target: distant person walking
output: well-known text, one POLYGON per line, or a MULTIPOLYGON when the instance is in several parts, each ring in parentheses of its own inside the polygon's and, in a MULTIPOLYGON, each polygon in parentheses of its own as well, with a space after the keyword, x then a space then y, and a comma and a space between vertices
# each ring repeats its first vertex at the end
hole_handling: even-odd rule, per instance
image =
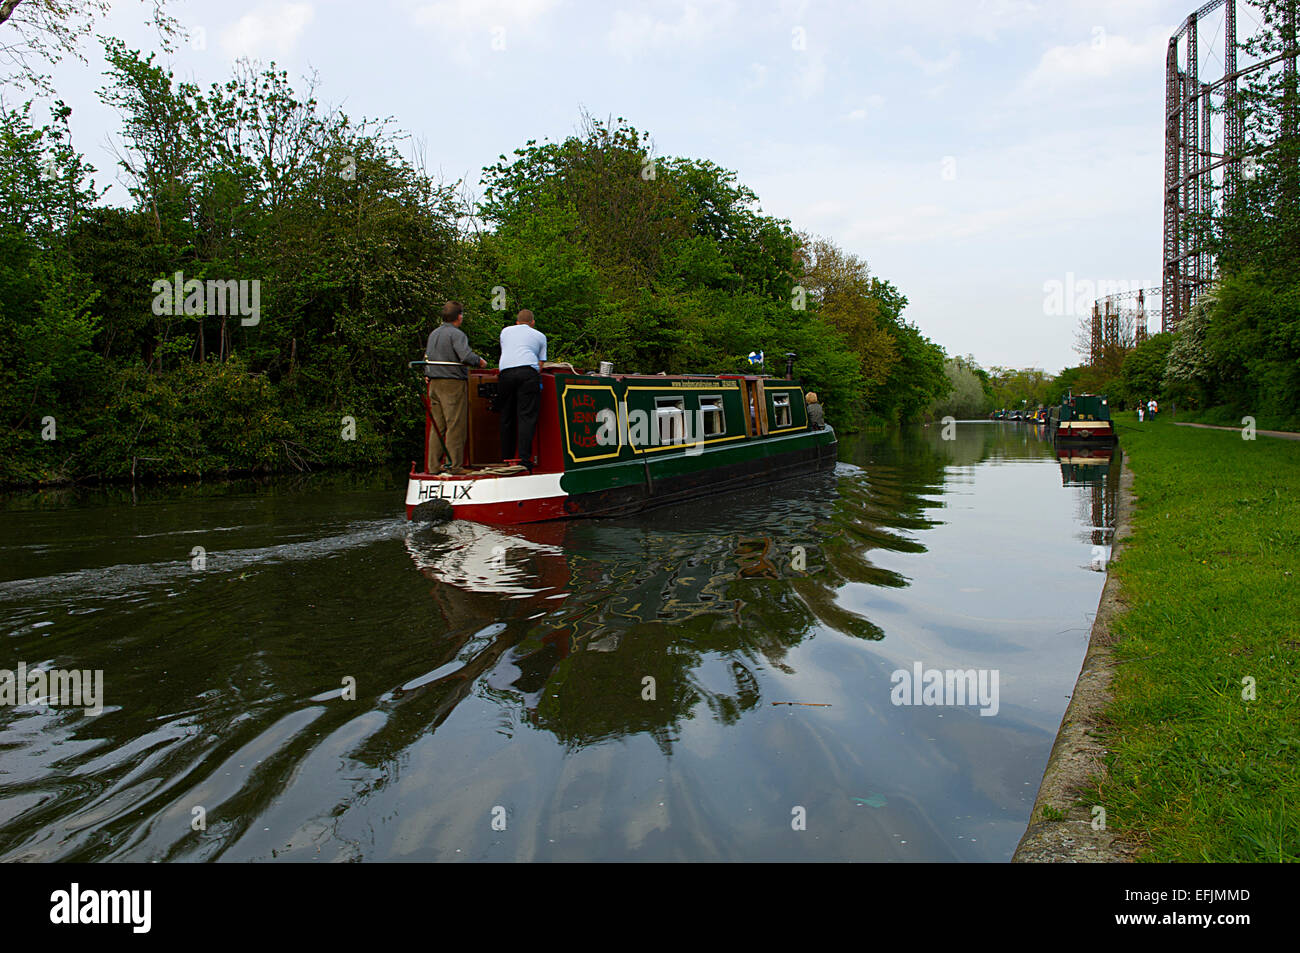
POLYGON ((425 472, 434 473, 441 469, 463 474, 465 467, 464 453, 467 435, 468 367, 486 368, 487 362, 471 350, 466 334, 460 329, 463 319, 463 308, 457 301, 447 301, 441 311, 441 325, 429 335, 426 350, 426 361, 433 362, 425 368, 433 424, 429 438, 425 472))
POLYGON ((1137 412, 1139 423, 1144 421, 1145 406, 1140 402, 1137 408, 1137 412))
POLYGON ((532 444, 540 407, 541 369, 547 358, 547 337, 534 327, 535 318, 529 309, 519 311, 514 325, 503 328, 500 336, 501 354, 498 390, 501 415, 500 428, 502 457, 507 462, 518 462, 530 471, 534 467, 532 444))
POLYGON ((809 429, 823 429, 825 425, 824 407, 819 403, 818 395, 814 392, 808 392, 806 395, 807 413, 809 429))

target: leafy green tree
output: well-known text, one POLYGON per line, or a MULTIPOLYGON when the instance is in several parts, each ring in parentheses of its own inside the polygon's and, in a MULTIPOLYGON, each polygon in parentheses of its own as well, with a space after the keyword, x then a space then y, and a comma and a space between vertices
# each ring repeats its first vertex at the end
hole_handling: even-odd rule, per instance
POLYGON ((1088 388, 1082 384, 1087 368, 1080 366, 1065 368, 1048 383, 1044 390, 1044 402, 1045 406, 1059 405, 1067 394, 1088 392, 1088 388))
POLYGON ((1205 341, 1208 313, 1215 299, 1211 292, 1203 295, 1181 323, 1166 359, 1166 370, 1163 380, 1164 392, 1174 399, 1186 401, 1194 406, 1202 406, 1212 391, 1212 363, 1205 341))
POLYGON ((817 312, 843 335, 858 358, 862 384, 859 407, 863 413, 868 413, 875 404, 875 395, 888 383, 892 369, 900 361, 891 322, 897 316, 885 317, 885 307, 864 261, 845 252, 829 240, 804 235, 800 249, 804 274, 800 283, 810 297, 817 312))
POLYGON ((1287 417, 1300 414, 1300 279, 1266 278, 1254 269, 1224 277, 1204 310, 1203 345, 1213 403, 1248 413, 1287 417))
POLYGON ((484 172, 484 201, 472 206, 454 184, 435 182, 400 150, 404 139, 385 122, 356 121, 316 103, 313 81, 297 90, 282 71, 239 62, 228 80, 205 88, 179 81, 150 55, 107 40, 108 81, 99 95, 122 116, 119 163, 130 193, 127 207, 99 205, 84 162, 70 146, 64 106, 52 126, 37 130, 25 111, 4 110, 0 134, 0 221, 0 481, 204 474, 372 464, 418 455, 420 388, 406 361, 419 356, 444 299, 464 301, 474 349, 494 358, 498 333, 515 309, 531 307, 551 340, 551 357, 588 369, 604 358, 627 370, 681 372, 750 371, 748 352, 765 351, 767 372, 781 372, 787 351, 798 354, 797 375, 819 393, 836 425, 851 428, 865 418, 914 419, 951 388, 942 350, 902 318, 906 297, 828 241, 801 241, 787 221, 762 214, 756 195, 731 172, 701 158, 655 157, 650 138, 624 122, 585 121, 580 133, 558 143, 531 141, 484 172), (258 290, 257 316, 199 304, 171 314, 176 274, 184 281, 242 283, 258 290), (58 441, 39 438, 44 420, 57 419, 58 441))
POLYGON ((1173 333, 1161 333, 1152 336, 1127 354, 1119 375, 1120 393, 1116 395, 1132 406, 1161 395, 1169 353, 1174 341, 1173 333))
POLYGON ((969 419, 983 416, 990 410, 992 401, 984 388, 984 383, 966 358, 956 357, 947 360, 944 365, 944 371, 952 390, 947 396, 932 403, 928 414, 933 417, 953 416, 958 419, 969 419))
MULTIPOLYGON (((28 86, 40 93, 53 93, 49 75, 41 72, 38 64, 55 65, 68 55, 85 62, 80 50, 81 41, 93 34, 98 22, 109 12, 110 0, 0 0, 0 64, 6 64, 13 72, 0 78, 0 85, 28 86)), ((165 49, 171 49, 173 41, 184 33, 178 22, 165 11, 167 0, 142 0, 153 9, 150 18, 165 49)))
POLYGON ((862 376, 851 355, 851 328, 818 295, 801 311, 793 293, 798 264, 796 238, 788 223, 759 213, 755 193, 736 181, 736 174, 703 160, 654 156, 650 138, 621 120, 606 124, 586 116, 580 133, 559 143, 530 141, 486 170, 481 214, 492 230, 482 237, 481 251, 497 286, 506 290, 511 309, 531 307, 550 339, 552 355, 588 368, 605 359, 627 369, 673 372, 738 371, 748 369, 744 355, 761 349, 776 370, 785 352, 798 353, 798 373, 847 419, 857 413, 862 376))
POLYGON ((87 179, 93 171, 71 148, 67 121, 71 111, 59 103, 53 124, 37 128, 30 119, 30 102, 21 111, 0 108, 0 482, 61 477, 85 425, 78 410, 97 384, 98 359, 91 346, 99 321, 93 310, 97 293, 86 275, 77 269, 70 254, 69 235, 96 196, 87 179))
POLYGON ((1041 405, 1047 405, 1051 378, 1043 369, 1035 368, 1018 369, 995 367, 990 369, 995 407, 1011 410, 1035 409, 1041 405))

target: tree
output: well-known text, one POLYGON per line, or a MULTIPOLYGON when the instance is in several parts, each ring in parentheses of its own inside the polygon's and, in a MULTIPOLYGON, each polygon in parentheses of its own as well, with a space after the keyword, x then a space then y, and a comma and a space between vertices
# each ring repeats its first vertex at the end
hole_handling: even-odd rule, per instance
POLYGON ((1286 69, 1286 56, 1295 57, 1297 36, 1287 34, 1288 6, 1294 16, 1295 0, 1260 0, 1258 13, 1263 27, 1247 41, 1246 52, 1257 60, 1278 60, 1273 67, 1252 73, 1239 93, 1245 136, 1245 168, 1228 170, 1239 178, 1234 194, 1213 217, 1194 223, 1202 239, 1214 250, 1219 268, 1225 273, 1257 268, 1261 275, 1281 278, 1300 272, 1300 94, 1296 71, 1286 69))
POLYGON ((1048 389, 1051 378, 1044 370, 1037 368, 1018 369, 994 367, 990 369, 995 407, 1020 410, 1027 406, 1033 408, 1047 403, 1048 389))
POLYGON ((1087 392, 1088 388, 1083 386, 1082 379, 1087 368, 1082 366, 1065 368, 1049 382, 1045 389, 1044 404, 1048 406, 1060 404, 1067 394, 1087 392))
POLYGON ((1213 293, 1205 293, 1181 322, 1167 357, 1163 389, 1171 398, 1188 400, 1194 405, 1202 404, 1212 386, 1211 358, 1204 342, 1208 313, 1214 301, 1213 293))
MULTIPOLYGON (((49 75, 39 72, 36 63, 55 65, 68 55, 85 62, 79 48, 80 42, 93 33, 97 22, 109 12, 110 0, 0 0, 0 63, 6 63, 14 72, 0 79, 0 84, 28 85, 41 92, 53 93, 49 75)), ((164 11, 168 0, 142 0, 153 9, 149 19, 157 30, 163 48, 170 50, 172 41, 184 33, 178 21, 164 11)))
POLYGON ((857 341, 854 308, 874 309, 865 277, 855 294, 813 296, 803 309, 792 290, 803 266, 789 222, 761 214, 755 193, 737 181, 736 174, 703 159, 655 156, 651 138, 620 119, 604 123, 585 115, 578 133, 558 143, 532 141, 486 170, 481 217, 491 228, 480 241, 486 281, 506 292, 510 308, 530 307, 545 325, 552 354, 585 368, 607 359, 620 367, 672 373, 751 370, 744 356, 755 349, 771 356, 777 367, 784 352, 798 353, 798 373, 846 422, 861 411, 863 372, 852 349, 857 341))
POLYGON ((974 367, 965 358, 955 357, 947 360, 944 365, 944 372, 951 386, 951 394, 932 403, 928 413, 935 417, 951 416, 961 419, 981 417, 989 411, 992 401, 984 388, 984 383, 974 367))
POLYGON ((71 111, 59 104, 55 124, 38 128, 30 121, 30 103, 22 111, 0 110, 0 422, 0 483, 56 475, 66 458, 64 450, 84 426, 77 408, 90 404, 85 395, 95 386, 98 362, 90 346, 99 322, 92 309, 97 294, 86 275, 76 267, 69 252, 69 235, 96 196, 87 180, 93 171, 71 148, 67 120, 71 111))
POLYGON ((901 310, 906 300, 891 284, 873 279, 873 291, 887 313, 899 315, 890 325, 898 358, 885 383, 876 393, 871 412, 889 421, 906 422, 920 419, 927 407, 937 399, 942 399, 949 393, 950 383, 944 372, 945 353, 942 348, 929 339, 914 325, 901 319, 901 310))
POLYGON ((874 289, 867 264, 855 256, 846 253, 829 240, 801 234, 800 257, 803 267, 803 276, 800 282, 817 311, 846 338, 859 360, 864 389, 862 399, 864 408, 872 405, 874 393, 886 383, 892 369, 900 359, 892 335, 886 330, 882 300, 874 289))
POLYGON ((1169 353, 1175 338, 1174 334, 1166 332, 1154 335, 1133 350, 1126 357, 1119 373, 1120 397, 1129 404, 1136 405, 1161 394, 1169 353))

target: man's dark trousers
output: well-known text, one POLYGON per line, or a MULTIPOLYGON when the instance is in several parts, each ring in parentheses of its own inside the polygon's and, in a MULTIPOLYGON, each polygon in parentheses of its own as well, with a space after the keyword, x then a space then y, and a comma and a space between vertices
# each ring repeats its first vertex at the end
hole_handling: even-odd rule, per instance
POLYGON ((519 458, 526 466, 531 467, 533 438, 540 407, 540 376, 537 369, 530 365, 507 368, 499 373, 498 384, 501 412, 500 430, 503 459, 519 458))

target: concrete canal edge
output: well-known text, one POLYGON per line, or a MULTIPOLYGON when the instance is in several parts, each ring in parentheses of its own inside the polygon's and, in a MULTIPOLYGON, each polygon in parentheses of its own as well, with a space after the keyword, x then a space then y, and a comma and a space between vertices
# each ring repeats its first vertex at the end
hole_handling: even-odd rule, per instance
MULTIPOLYGON (((1070 701, 1055 739, 1026 830, 1012 858, 1012 862, 1047 862, 1084 863, 1125 862, 1133 860, 1136 851, 1106 829, 1093 829, 1093 807, 1078 804, 1081 792, 1092 778, 1106 775, 1105 749, 1096 736, 1103 712, 1112 700, 1111 684, 1115 667, 1111 622, 1125 609, 1116 575, 1108 572, 1092 627, 1089 645, 1070 701), (1044 817, 1044 807, 1051 808, 1053 816, 1064 819, 1054 820, 1044 817)), ((1134 501, 1132 494, 1133 475, 1124 457, 1116 506, 1116 523, 1110 559, 1118 557, 1131 531, 1130 522, 1134 501)))

